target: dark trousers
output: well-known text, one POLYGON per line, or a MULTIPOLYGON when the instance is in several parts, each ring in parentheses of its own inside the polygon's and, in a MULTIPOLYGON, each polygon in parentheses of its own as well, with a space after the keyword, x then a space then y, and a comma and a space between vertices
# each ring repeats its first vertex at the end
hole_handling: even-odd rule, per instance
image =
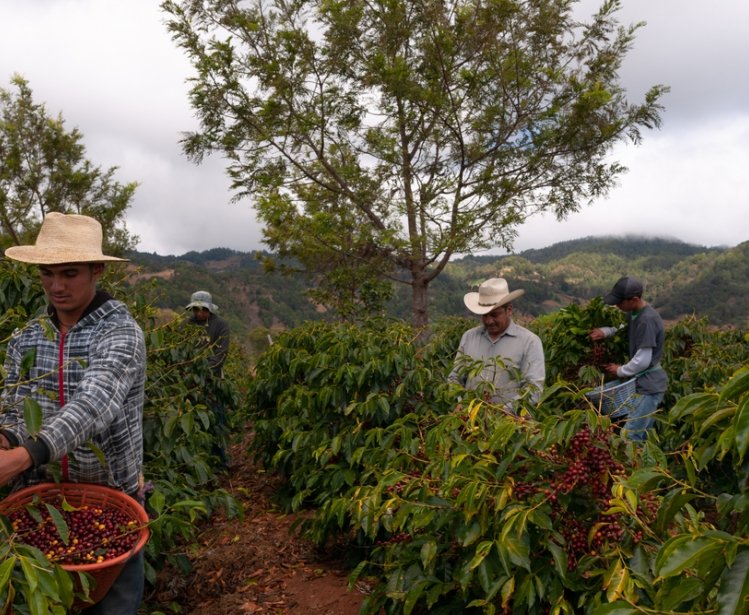
POLYGON ((141 551, 129 559, 105 596, 97 603, 81 611, 82 615, 136 615, 142 601, 145 580, 144 569, 144 548, 141 551))

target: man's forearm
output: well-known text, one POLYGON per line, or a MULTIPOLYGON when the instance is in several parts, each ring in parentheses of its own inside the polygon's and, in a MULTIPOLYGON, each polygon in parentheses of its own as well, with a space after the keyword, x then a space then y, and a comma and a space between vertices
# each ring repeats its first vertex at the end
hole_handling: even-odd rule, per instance
POLYGON ((32 467, 33 463, 28 451, 23 447, 16 447, 8 450, 0 450, 0 486, 4 485, 26 470, 32 467))

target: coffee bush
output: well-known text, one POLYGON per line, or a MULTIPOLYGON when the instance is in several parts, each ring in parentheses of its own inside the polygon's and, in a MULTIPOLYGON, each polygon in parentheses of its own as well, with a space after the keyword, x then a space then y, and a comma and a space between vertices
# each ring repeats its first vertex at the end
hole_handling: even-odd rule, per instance
MULTIPOLYGON (((743 335, 711 330, 698 321, 668 331, 664 364, 676 394, 659 413, 657 428, 643 445, 631 442, 581 394, 602 376, 587 337, 592 327, 611 323, 610 309, 593 302, 586 308, 572 307, 533 324, 547 349, 548 385, 538 406, 523 403, 518 416, 506 413, 476 392, 445 383, 461 333, 474 323, 456 320, 435 332, 426 344, 404 323, 383 321, 358 326, 316 323, 282 335, 262 358, 250 396, 257 433, 253 449, 266 466, 285 476, 284 498, 291 510, 311 506, 316 513, 302 525, 306 535, 320 544, 343 540, 357 556, 351 582, 367 577, 376 581, 361 613, 563 613, 608 614, 713 612, 722 615, 746 615, 749 562, 747 535, 747 449, 749 445, 749 376, 738 367, 748 358, 743 335), (713 352, 720 364, 709 362, 713 352)), ((625 331, 605 351, 618 363, 625 355, 625 331)))

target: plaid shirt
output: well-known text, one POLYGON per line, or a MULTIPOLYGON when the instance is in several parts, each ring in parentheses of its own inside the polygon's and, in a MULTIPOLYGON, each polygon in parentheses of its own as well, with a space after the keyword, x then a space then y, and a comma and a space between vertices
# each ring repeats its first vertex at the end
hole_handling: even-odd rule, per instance
MULTIPOLYGON (((23 419, 24 399, 34 399, 42 407, 43 419, 35 444, 43 443, 49 451, 49 463, 67 458, 68 481, 104 484, 132 495, 138 491, 143 461, 142 421, 146 367, 146 350, 142 331, 123 303, 99 293, 93 307, 66 335, 62 336, 48 314, 35 319, 14 334, 8 345, 5 366, 7 376, 1 398, 0 428, 9 439, 23 445, 30 437, 23 419), (36 355, 27 374, 22 373, 23 360, 30 352, 36 355), (60 404, 61 382, 64 404, 60 404)), ((29 484, 49 479, 42 466, 26 473, 24 481, 29 484)))

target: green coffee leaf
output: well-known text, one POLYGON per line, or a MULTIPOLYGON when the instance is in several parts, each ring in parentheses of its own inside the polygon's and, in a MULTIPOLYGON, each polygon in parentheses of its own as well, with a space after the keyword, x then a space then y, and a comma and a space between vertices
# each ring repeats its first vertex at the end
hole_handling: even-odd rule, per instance
POLYGON ((747 448, 749 448, 749 395, 742 397, 737 410, 735 420, 735 444, 739 457, 742 462, 746 454, 747 448))
POLYGON ((695 539, 689 535, 681 535, 669 541, 658 555, 656 559, 656 574, 660 577, 667 577, 679 574, 686 570, 699 564, 704 565, 706 561, 714 558, 724 546, 724 542, 705 537, 695 539))
POLYGON ((42 425, 43 413, 41 406, 36 400, 27 397, 24 400, 23 412, 24 416, 24 422, 27 430, 31 436, 36 436, 40 430, 42 425))
POLYGON ((731 567, 725 570, 721 579, 717 601, 719 607, 717 615, 745 615, 747 611, 747 604, 749 604, 749 550, 745 549, 738 554, 731 567))
POLYGON ((69 543, 69 530, 68 526, 59 510, 51 504, 45 503, 45 507, 50 515, 52 521, 63 542, 67 546, 69 543))

